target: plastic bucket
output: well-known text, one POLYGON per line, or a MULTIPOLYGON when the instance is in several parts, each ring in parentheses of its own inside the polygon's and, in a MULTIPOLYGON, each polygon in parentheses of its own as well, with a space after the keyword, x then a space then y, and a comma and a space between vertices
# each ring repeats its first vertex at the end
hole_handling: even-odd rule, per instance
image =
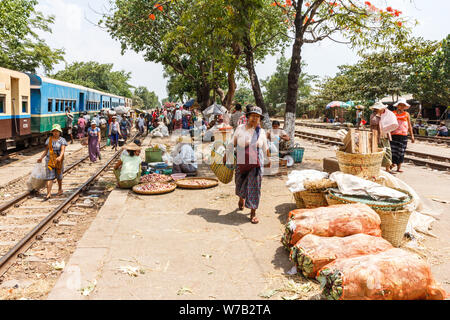
POLYGON ((162 150, 158 149, 148 148, 145 152, 145 161, 149 163, 156 162, 162 162, 162 150))
POLYGON ((304 148, 302 147, 294 147, 291 153, 292 158, 293 158, 295 163, 301 163, 303 158, 304 152, 304 148))
POLYGON ((110 138, 107 138, 107 142, 106 145, 109 146, 111 145, 111 141, 110 138))

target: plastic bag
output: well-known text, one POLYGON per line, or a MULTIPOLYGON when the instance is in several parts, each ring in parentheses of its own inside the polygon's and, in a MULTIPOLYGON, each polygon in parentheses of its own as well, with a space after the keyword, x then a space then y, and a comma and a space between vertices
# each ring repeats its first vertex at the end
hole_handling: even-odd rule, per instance
POLYGON ((299 241, 292 247, 290 257, 293 262, 297 265, 297 269, 306 277, 315 278, 318 271, 326 265, 339 258, 346 258, 369 254, 373 254, 391 249, 394 247, 386 240, 380 237, 376 237, 364 234, 357 234, 345 237, 322 237, 311 234, 308 234, 299 241))
POLYGON ((334 205, 326 207, 321 207, 313 209, 300 209, 294 210, 289 213, 289 220, 285 227, 285 233, 282 238, 282 243, 289 249, 301 239, 308 234, 314 234, 320 236, 329 237, 334 236, 343 237, 355 234, 362 233, 379 237, 381 236, 381 230, 380 226, 381 222, 379 215, 367 205, 359 203, 354 204, 334 205))
POLYGON ((390 110, 386 109, 384 113, 381 115, 380 120, 380 128, 382 133, 389 133, 397 129, 399 125, 396 117, 394 113, 390 110))
POLYGON ((36 191, 44 187, 46 183, 46 172, 45 163, 37 163, 33 169, 29 178, 27 182, 27 185, 28 191, 36 191))
POLYGON ((313 181, 314 180, 319 180, 327 178, 329 174, 325 172, 314 170, 300 170, 302 171, 293 170, 288 176, 288 180, 285 184, 292 193, 300 192, 305 190, 303 182, 307 180, 313 181))
POLYGON ((337 259, 320 270, 317 278, 321 284, 323 296, 331 300, 365 300, 442 300, 446 298, 446 292, 435 283, 429 265, 417 255, 401 249, 394 248, 377 254, 373 254, 344 259, 337 259))

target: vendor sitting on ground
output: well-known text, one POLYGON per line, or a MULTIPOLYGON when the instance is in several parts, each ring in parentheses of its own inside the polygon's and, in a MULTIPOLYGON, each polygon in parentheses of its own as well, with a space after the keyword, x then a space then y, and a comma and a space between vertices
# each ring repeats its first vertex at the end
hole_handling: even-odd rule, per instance
POLYGON ((141 175, 141 161, 140 152, 141 148, 135 143, 132 143, 125 146, 124 148, 127 152, 127 154, 123 153, 120 159, 114 167, 114 173, 116 177, 119 187, 123 189, 129 189, 138 184, 139 184, 141 175))
POLYGON ((437 129, 438 133, 437 132, 437 136, 443 136, 447 137, 448 135, 448 130, 447 126, 446 126, 444 121, 442 121, 441 123, 440 121, 440 125, 437 129))
POLYGON ((196 176, 198 167, 196 161, 196 156, 191 144, 192 144, 192 140, 190 136, 183 136, 179 138, 179 142, 172 153, 173 161, 173 173, 185 173, 189 176, 196 176))
POLYGON ((422 119, 418 119, 416 123, 413 126, 413 133, 417 134, 418 136, 419 132, 419 129, 421 129, 425 128, 425 126, 422 122, 422 119))
POLYGON ((272 129, 268 130, 267 134, 267 138, 270 143, 270 150, 273 151, 275 150, 275 154, 282 151, 286 151, 288 148, 287 142, 291 140, 288 134, 284 130, 280 129, 280 122, 276 120, 275 119, 272 123, 272 129))

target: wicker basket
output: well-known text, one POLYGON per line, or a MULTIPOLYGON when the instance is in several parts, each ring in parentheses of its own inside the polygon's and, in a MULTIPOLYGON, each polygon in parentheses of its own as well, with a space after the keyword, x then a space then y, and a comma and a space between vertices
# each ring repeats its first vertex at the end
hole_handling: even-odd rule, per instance
POLYGON ((409 204, 413 201, 413 196, 407 191, 402 189, 392 188, 398 191, 402 192, 408 195, 410 198, 402 202, 394 203, 382 202, 378 201, 365 197, 361 197, 339 196, 335 194, 330 190, 327 196, 327 199, 335 204, 339 202, 342 204, 355 203, 357 202, 365 204, 372 208, 374 210, 381 210, 388 211, 403 210, 404 207, 409 204))
POLYGON ((328 206, 328 204, 325 197, 325 193, 321 191, 319 192, 303 191, 299 191, 301 192, 293 193, 297 203, 297 198, 295 197, 300 197, 302 200, 304 204, 304 208, 315 208, 324 206, 328 206))
POLYGON ((189 178, 185 178, 175 181, 177 187, 185 189, 205 189, 215 187, 219 184, 218 180, 213 178, 199 177, 191 177, 189 178), (188 183, 189 180, 207 180, 212 182, 210 184, 206 186, 190 185, 188 183))
POLYGON ((336 200, 337 199, 331 198, 329 194, 326 194, 325 197, 327 202, 329 206, 333 205, 337 205, 344 204, 344 202, 336 200))
POLYGON ((381 223, 382 237, 391 243, 393 246, 398 247, 400 246, 406 229, 409 218, 411 214, 411 211, 407 210, 387 211, 376 209, 374 210, 380 215, 381 223))
POLYGON ((349 174, 366 178, 376 177, 377 179, 379 176, 380 170, 384 154, 384 150, 375 153, 367 154, 358 154, 348 153, 341 151, 337 150, 336 154, 340 170, 342 172, 349 174))
POLYGON ((296 204, 297 208, 300 209, 306 208, 305 204, 301 196, 301 192, 293 193, 296 204))

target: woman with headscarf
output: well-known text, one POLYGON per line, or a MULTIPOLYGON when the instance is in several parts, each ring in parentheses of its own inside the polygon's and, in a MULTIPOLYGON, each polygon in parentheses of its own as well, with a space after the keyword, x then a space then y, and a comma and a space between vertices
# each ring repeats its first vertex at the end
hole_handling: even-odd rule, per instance
POLYGON ((51 136, 46 140, 45 145, 45 149, 41 157, 36 162, 41 163, 45 156, 46 166, 47 194, 44 198, 44 201, 50 199, 54 179, 57 179, 58 187, 58 191, 57 195, 59 196, 63 194, 62 183, 64 168, 63 162, 64 160, 65 149, 68 144, 66 140, 61 136, 62 132, 61 126, 58 124, 54 124, 52 127, 51 136))
POLYGON ((97 162, 97 156, 100 160, 101 158, 100 153, 100 149, 101 133, 100 128, 98 128, 96 123, 95 121, 91 121, 91 128, 88 129, 88 147, 90 160, 93 162, 97 162))
POLYGON ((86 121, 84 117, 80 116, 77 122, 78 126, 78 138, 80 139, 84 138, 85 132, 86 121))
POLYGON ((394 113, 396 115, 399 126, 396 130, 391 133, 392 139, 391 143, 392 155, 392 161, 391 170, 397 164, 397 172, 403 172, 401 169, 401 165, 404 161, 404 157, 407 146, 408 140, 408 132, 411 136, 411 140, 413 144, 415 141, 411 123, 409 113, 405 111, 410 107, 405 98, 400 98, 398 102, 393 106, 398 108, 394 113))
MULTIPOLYGON (((251 210, 250 222, 256 225, 259 221, 256 215, 256 211, 259 205, 261 194, 261 186, 265 154, 269 159, 270 155, 266 133, 260 126, 260 122, 263 117, 261 108, 255 106, 250 108, 247 114, 248 122, 237 127, 231 142, 228 146, 226 154, 231 155, 235 147, 236 149, 237 159, 237 164, 235 174, 236 194, 239 198, 238 206, 240 211, 245 207, 251 210)), ((228 158, 224 157, 225 162, 228 158)))

